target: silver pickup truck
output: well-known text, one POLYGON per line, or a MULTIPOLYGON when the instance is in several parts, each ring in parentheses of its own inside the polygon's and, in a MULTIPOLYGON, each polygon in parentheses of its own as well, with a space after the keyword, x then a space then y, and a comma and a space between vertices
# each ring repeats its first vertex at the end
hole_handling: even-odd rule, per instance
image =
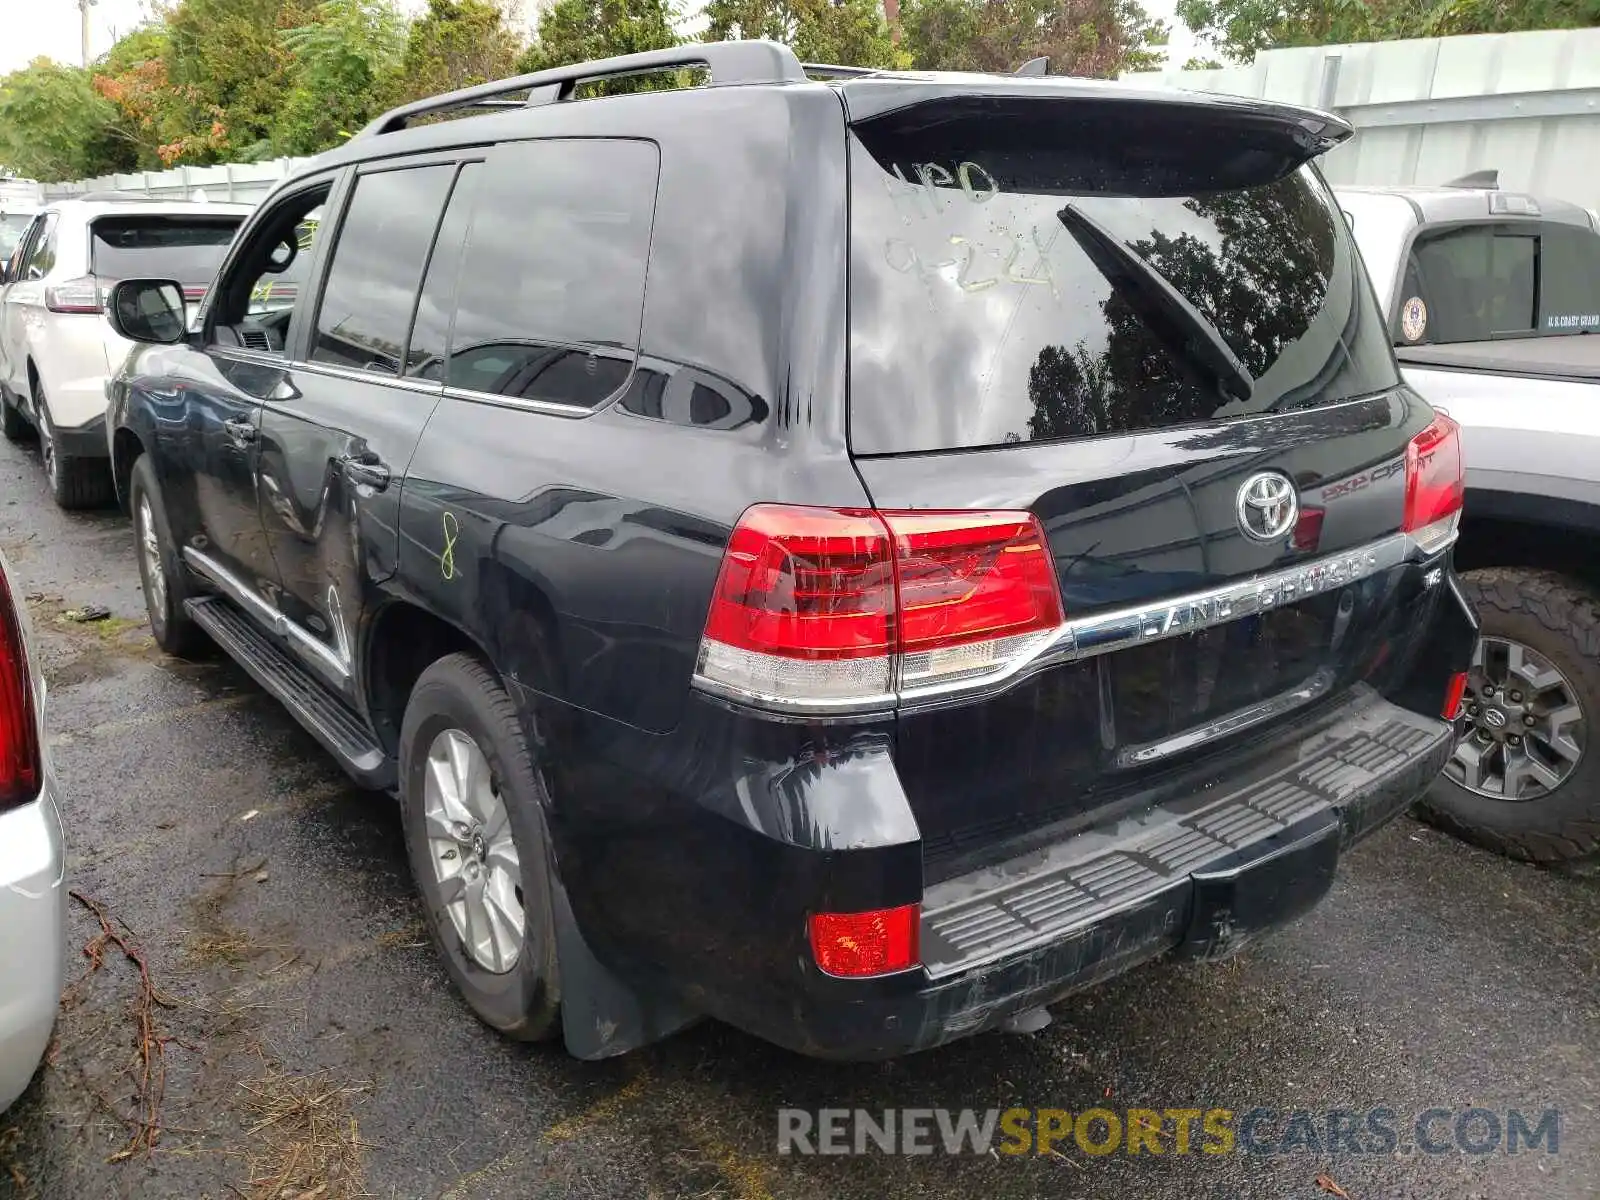
POLYGON ((1445 827, 1511 855, 1545 863, 1571 862, 1600 854, 1600 743, 1600 691, 1600 216, 1576 205, 1501 190, 1491 170, 1436 188, 1348 188, 1337 191, 1384 311, 1405 379, 1434 406, 1448 411, 1462 426, 1467 493, 1456 563, 1482 622, 1482 636, 1465 700, 1458 751, 1424 803, 1427 816, 1445 827))

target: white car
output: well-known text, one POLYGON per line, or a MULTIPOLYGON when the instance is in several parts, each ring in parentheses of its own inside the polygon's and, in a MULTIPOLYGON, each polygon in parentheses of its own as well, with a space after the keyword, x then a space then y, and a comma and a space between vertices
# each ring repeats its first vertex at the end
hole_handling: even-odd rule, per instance
POLYGON ((42 459, 56 502, 66 509, 107 504, 113 495, 104 425, 106 379, 119 368, 131 345, 114 334, 103 316, 103 300, 113 282, 126 277, 158 277, 179 280, 191 302, 203 297, 234 233, 252 206, 239 204, 158 201, 112 195, 49 203, 36 215, 0 273, 0 433, 19 441, 37 427, 42 459))
POLYGON ((0 556, 0 1112, 24 1091, 43 1057, 54 1026, 63 978, 65 954, 65 901, 63 835, 55 799, 56 783, 45 734, 43 677, 36 669, 28 614, 5 561, 0 556))

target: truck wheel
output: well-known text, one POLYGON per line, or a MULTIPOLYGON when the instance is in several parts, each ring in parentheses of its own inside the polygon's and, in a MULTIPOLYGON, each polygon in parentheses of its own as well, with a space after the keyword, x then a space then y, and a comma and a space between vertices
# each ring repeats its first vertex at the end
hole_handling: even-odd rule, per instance
POLYGON ((1573 863, 1600 852, 1600 745, 1589 745, 1600 718, 1600 597, 1582 584, 1552 572, 1523 569, 1493 568, 1464 573, 1460 581, 1479 613, 1480 636, 1469 678, 1462 723, 1464 734, 1443 774, 1428 791, 1421 807, 1425 817, 1445 829, 1515 858, 1546 864, 1573 863))
POLYGON ((64 510, 88 509, 107 506, 114 497, 114 489, 108 463, 106 459, 70 457, 60 453, 50 419, 46 398, 41 383, 34 381, 34 397, 43 466, 55 503, 64 510))
POLYGON ((407 704, 400 737, 400 788, 404 830, 413 873, 426 909, 426 919, 452 980, 480 1019, 505 1035, 523 1041, 541 1040, 557 1032, 560 991, 544 808, 547 799, 510 696, 494 673, 470 655, 453 653, 422 673, 407 704))
POLYGON ((181 659, 201 658, 211 650, 210 638, 190 619, 183 603, 191 594, 187 569, 182 565, 172 538, 158 484, 148 456, 137 458, 129 480, 129 506, 133 519, 138 565, 153 639, 162 650, 181 659))

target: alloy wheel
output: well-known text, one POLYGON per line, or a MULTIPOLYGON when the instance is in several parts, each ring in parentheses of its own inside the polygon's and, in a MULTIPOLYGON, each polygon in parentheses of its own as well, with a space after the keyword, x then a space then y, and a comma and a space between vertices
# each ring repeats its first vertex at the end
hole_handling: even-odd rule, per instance
POLYGON ((56 483, 56 475, 58 467, 52 429, 47 409, 43 401, 42 394, 35 392, 35 407, 40 437, 39 437, 42 465, 48 482, 54 487, 56 483))
POLYGON ((1533 649, 1511 639, 1487 636, 1480 638, 1469 674, 1456 749, 1446 768, 1446 776, 1468 791, 1490 798, 1511 801, 1538 800, 1559 788, 1576 768, 1585 751, 1586 719, 1576 689, 1552 662, 1533 649))
POLYGON ((495 783, 487 759, 473 737, 453 727, 440 732, 430 744, 424 786, 424 815, 430 858, 445 906, 456 932, 472 959, 482 968, 498 975, 514 968, 522 947, 526 925, 519 860, 506 804, 495 783))
POLYGON ((161 550, 148 495, 141 493, 137 515, 137 531, 140 550, 144 563, 146 580, 152 612, 164 620, 167 613, 167 591, 162 562, 161 550))

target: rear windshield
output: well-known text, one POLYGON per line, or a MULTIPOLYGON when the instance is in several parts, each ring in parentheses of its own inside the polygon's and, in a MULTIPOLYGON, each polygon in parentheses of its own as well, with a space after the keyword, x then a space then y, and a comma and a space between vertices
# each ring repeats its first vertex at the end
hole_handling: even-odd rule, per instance
POLYGON ((161 217, 160 216, 104 217, 95 221, 92 228, 92 274, 102 279, 114 280, 141 277, 168 278, 190 286, 209 286, 243 217, 161 217))
POLYGON ((1039 128, 1016 111, 858 128, 851 150, 851 442, 863 454, 930 451, 1112 434, 1332 404, 1393 387, 1398 381, 1386 330, 1333 197, 1315 172, 1275 144, 1229 144, 1226 132, 1165 129, 1155 123, 1039 128))

